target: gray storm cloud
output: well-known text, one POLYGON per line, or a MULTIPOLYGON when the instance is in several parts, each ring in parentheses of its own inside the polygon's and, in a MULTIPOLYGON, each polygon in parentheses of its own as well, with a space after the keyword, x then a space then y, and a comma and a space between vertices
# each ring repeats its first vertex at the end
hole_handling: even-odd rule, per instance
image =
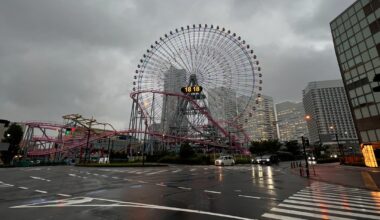
POLYGON ((205 1, 201 0, 189 1, 183 0, 137 1, 105 1, 101 0, 87 1, 72 0, 52 1, 5 0, 0 2, 0 118, 16 121, 35 120, 60 121, 62 115, 70 113, 79 113, 89 117, 93 116, 100 121, 108 121, 120 129, 126 128, 129 121, 131 102, 129 96, 132 86, 132 77, 138 61, 150 44, 171 30, 188 24, 212 24, 224 26, 239 35, 254 47, 261 61, 264 75, 264 93, 273 96, 276 101, 301 100, 301 91, 309 81, 340 78, 328 23, 354 1, 328 0, 313 1, 297 0, 248 0, 217 0, 205 1))

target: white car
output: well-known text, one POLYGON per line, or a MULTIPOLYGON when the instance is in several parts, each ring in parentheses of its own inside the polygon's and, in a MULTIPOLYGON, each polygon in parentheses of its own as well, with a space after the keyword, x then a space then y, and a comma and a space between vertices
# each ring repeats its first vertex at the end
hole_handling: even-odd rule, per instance
POLYGON ((235 162, 232 156, 220 156, 219 158, 215 160, 215 165, 218 166, 218 165, 220 166, 229 165, 233 166, 235 163, 235 162))

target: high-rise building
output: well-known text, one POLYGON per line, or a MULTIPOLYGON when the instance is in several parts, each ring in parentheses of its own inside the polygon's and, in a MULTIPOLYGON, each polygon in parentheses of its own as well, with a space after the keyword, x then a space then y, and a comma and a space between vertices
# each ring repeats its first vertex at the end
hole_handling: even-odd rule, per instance
POLYGON ((306 124, 304 108, 302 102, 298 102, 298 103, 286 101, 281 103, 276 104, 276 109, 277 121, 279 132, 279 137, 280 141, 285 141, 298 140, 300 143, 302 135, 303 136, 308 138, 307 124, 306 124))
POLYGON ((357 142, 357 137, 346 94, 341 80, 328 80, 326 81, 322 81, 310 82, 303 91, 303 102, 305 113, 309 118, 307 121, 310 143, 333 146, 331 147, 330 152, 340 153, 340 149, 338 149, 338 144, 343 144, 347 147, 352 146, 357 142))
MULTIPOLYGON (((178 110, 178 106, 179 98, 174 96, 163 96, 163 104, 161 121, 161 125, 164 133, 168 133, 179 132, 179 130, 185 127, 186 120, 182 120, 182 124, 178 124, 177 118, 176 118, 179 114, 178 110)), ((175 93, 181 93, 181 87, 187 86, 186 77, 186 71, 183 69, 177 69, 172 66, 164 73, 164 89, 163 87, 164 92, 175 93)))
POLYGON ((225 87, 217 87, 215 88, 210 88, 207 93, 206 95, 208 103, 208 107, 211 114, 213 118, 219 121, 230 121, 235 118, 236 118, 237 114, 237 104, 236 91, 233 90, 225 87))
MULTIPOLYGON (((277 139, 277 132, 275 114, 274 109, 273 98, 265 95, 260 95, 262 96, 258 98, 259 100, 258 104, 255 104, 256 100, 252 98, 248 104, 245 111, 247 111, 239 120, 239 124, 241 124, 244 129, 251 140, 256 141, 273 139, 277 139)), ((243 101, 240 103, 247 103, 248 97, 241 96, 237 99, 243 101)))
POLYGON ((380 158, 380 92, 373 92, 373 88, 380 85, 373 81, 375 74, 380 74, 380 1, 376 0, 361 0, 355 2, 332 21, 330 25, 334 43, 335 51, 337 58, 344 85, 352 112, 360 142, 363 144, 363 148, 370 145, 375 149, 375 154, 378 159, 380 158))

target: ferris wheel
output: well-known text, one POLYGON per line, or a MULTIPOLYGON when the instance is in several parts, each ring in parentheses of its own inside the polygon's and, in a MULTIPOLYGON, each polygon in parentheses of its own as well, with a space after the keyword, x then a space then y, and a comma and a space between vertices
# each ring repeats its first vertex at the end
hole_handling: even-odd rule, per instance
MULTIPOLYGON (((141 110, 149 120, 150 126, 165 133, 175 124, 185 127, 191 127, 199 133, 205 132, 205 128, 211 121, 215 124, 220 122, 235 123, 244 123, 244 118, 250 117, 255 109, 254 104, 258 102, 262 88, 262 75, 258 60, 251 46, 237 34, 218 26, 198 24, 190 26, 180 27, 165 34, 152 44, 140 60, 134 75, 133 90, 132 94, 138 94, 137 101, 141 110)), ((185 129, 185 133, 189 131, 185 129)))

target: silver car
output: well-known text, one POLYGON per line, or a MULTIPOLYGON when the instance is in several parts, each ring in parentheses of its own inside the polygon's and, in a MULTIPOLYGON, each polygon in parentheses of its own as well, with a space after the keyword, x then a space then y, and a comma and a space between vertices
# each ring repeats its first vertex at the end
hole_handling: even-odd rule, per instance
POLYGON ((233 166, 235 163, 235 162, 232 156, 220 156, 219 158, 215 160, 215 165, 218 166, 222 166, 229 165, 233 166))

